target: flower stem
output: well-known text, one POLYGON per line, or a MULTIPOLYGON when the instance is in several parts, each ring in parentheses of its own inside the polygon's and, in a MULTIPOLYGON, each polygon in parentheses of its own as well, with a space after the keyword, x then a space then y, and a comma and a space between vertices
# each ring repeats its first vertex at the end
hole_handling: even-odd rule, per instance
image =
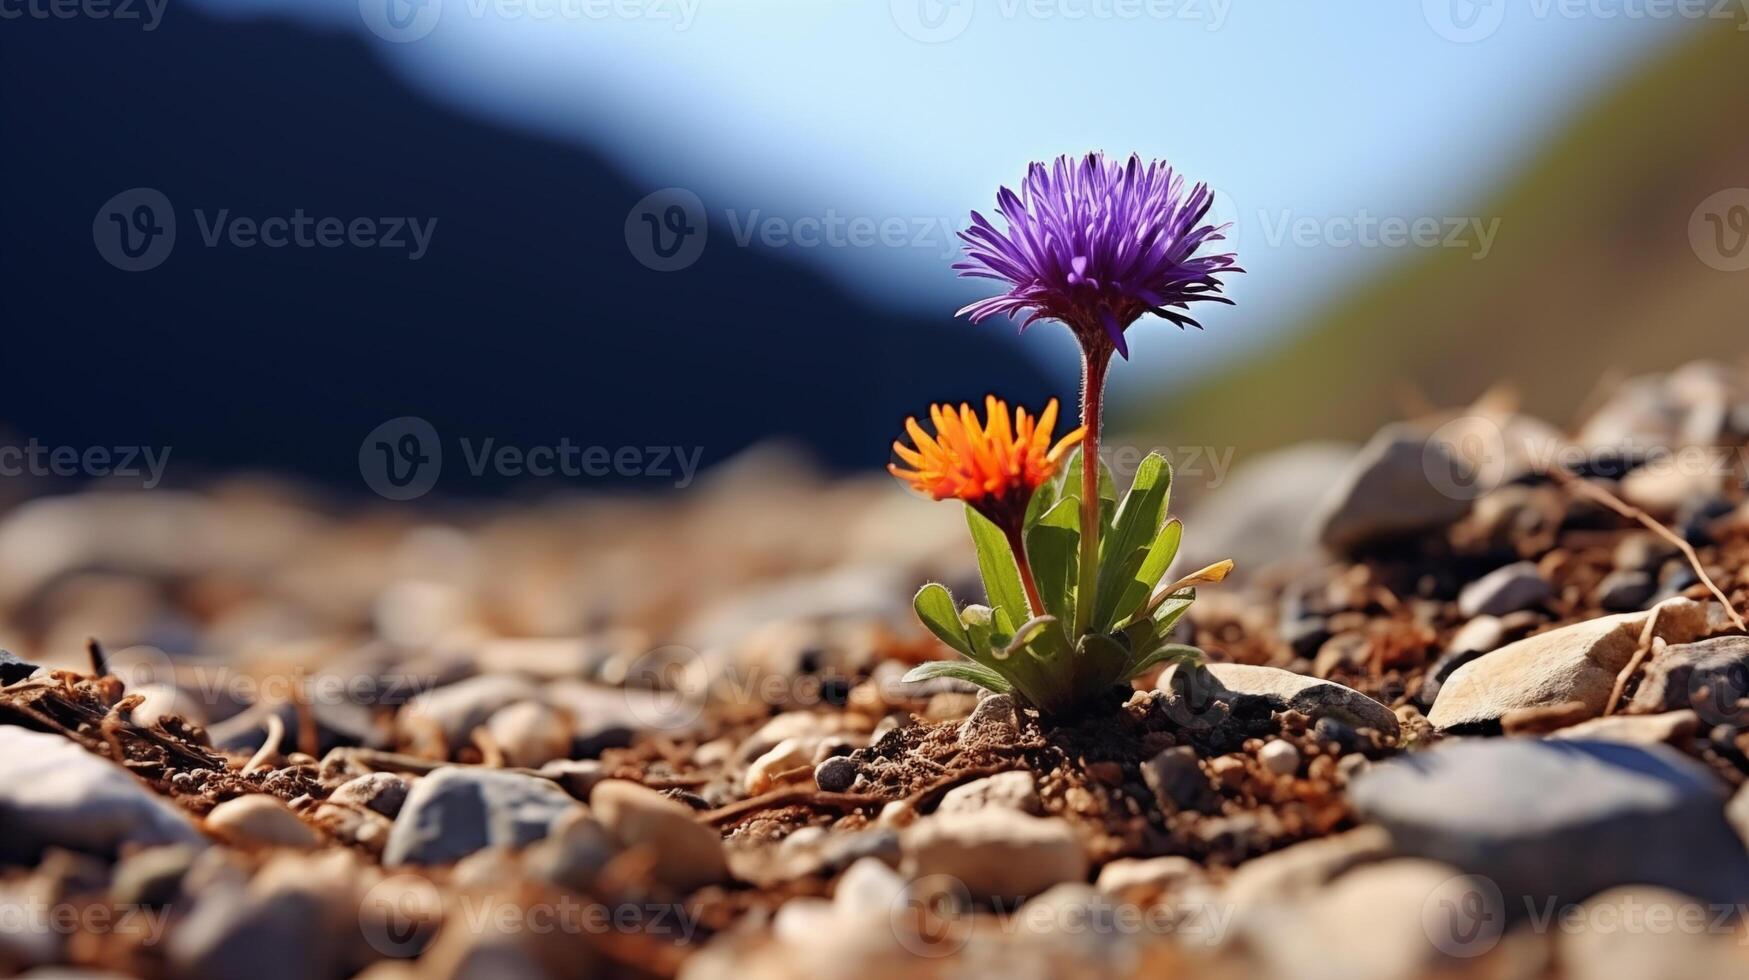
POLYGON ((1081 527, 1074 638, 1078 639, 1090 628, 1097 585, 1100 524, 1100 504, 1099 485, 1100 469, 1099 444, 1105 375, 1111 356, 1111 347, 1100 346, 1083 351, 1082 424, 1087 428, 1082 443, 1082 481, 1080 515, 1081 527))
POLYGON ((1003 528, 1009 544, 1034 617, 1046 615, 1046 610, 1026 553, 1022 531, 1018 526, 1003 528))

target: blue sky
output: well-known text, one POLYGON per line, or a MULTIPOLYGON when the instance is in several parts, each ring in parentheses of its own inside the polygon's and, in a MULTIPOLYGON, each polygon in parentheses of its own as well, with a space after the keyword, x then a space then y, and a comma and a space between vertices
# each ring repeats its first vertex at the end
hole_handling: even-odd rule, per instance
MULTIPOLYGON (((774 0, 427 0, 418 8, 399 0, 195 0, 226 16, 284 18, 360 35, 416 90, 461 110, 591 148, 652 189, 678 185, 698 193, 713 228, 824 270, 870 299, 904 309, 946 312, 980 293, 948 272, 950 236, 969 208, 987 209, 998 183, 1017 181, 1027 160, 1095 148, 1163 157, 1222 192, 1222 209, 1237 221, 1244 276, 1231 291, 1241 306, 1211 312, 1208 332, 1184 344, 1163 324, 1135 338, 1136 359, 1170 373, 1234 354, 1291 325, 1299 314, 1413 246, 1337 245, 1368 219, 1467 219, 1541 138, 1596 90, 1693 22, 1628 16, 1645 5, 1615 0, 1396 0, 774 0), (792 231, 833 220, 886 223, 885 243, 803 245, 759 232, 772 219, 792 231)), ((1157 383, 1160 372, 1125 372, 1129 384, 1157 383)), ((537 188, 546 195, 562 210, 565 188, 537 188)))

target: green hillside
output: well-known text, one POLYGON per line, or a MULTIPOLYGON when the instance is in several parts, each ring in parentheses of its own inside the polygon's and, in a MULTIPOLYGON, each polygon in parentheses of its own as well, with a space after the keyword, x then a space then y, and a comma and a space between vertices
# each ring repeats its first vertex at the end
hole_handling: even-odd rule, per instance
POLYGON ((1729 24, 1695 34, 1604 95, 1552 138, 1505 192, 1473 212, 1502 218, 1494 254, 1476 262, 1462 249, 1426 249, 1312 317, 1278 344, 1199 385, 1180 385, 1164 403, 1130 406, 1124 428, 1165 434, 1181 444, 1237 445, 1244 455, 1309 437, 1363 438, 1418 398, 1443 406, 1463 404, 1499 382, 1515 386, 1528 410, 1558 423, 1573 423, 1576 407, 1615 374, 1666 368, 1696 357, 1739 359, 1749 343, 1749 272, 1720 272, 1701 262, 1690 244, 1688 226, 1698 204, 1719 190, 1749 186, 1749 36, 1729 24))

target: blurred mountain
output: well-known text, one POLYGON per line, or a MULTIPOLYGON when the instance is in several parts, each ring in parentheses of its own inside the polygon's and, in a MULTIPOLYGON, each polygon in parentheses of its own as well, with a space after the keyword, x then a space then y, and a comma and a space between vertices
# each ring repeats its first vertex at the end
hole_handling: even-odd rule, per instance
MULTIPOLYGON (((1011 330, 873 309, 783 254, 738 245, 717 201, 702 256, 683 272, 657 273, 633 258, 626 239, 628 214, 650 191, 587 152, 437 107, 408 90, 357 36, 274 22, 229 22, 176 6, 154 32, 120 21, 20 19, 0 30, 0 110, 7 151, 0 159, 0 351, 0 445, 33 438, 48 446, 171 446, 171 478, 205 467, 273 467, 359 489, 359 445, 379 422, 409 414, 430 420, 451 452, 460 436, 504 445, 677 446, 701 448, 706 466, 767 437, 790 437, 835 466, 882 466, 903 418, 931 401, 1000 391, 1029 403, 1072 391, 1072 378, 1050 379, 1014 343, 1011 330), (410 249, 206 246, 203 222, 294 216, 311 217, 436 219, 425 256, 410 262, 410 249), (93 219, 114 195, 139 186, 163 192, 178 220, 169 259, 150 271, 124 272, 105 262, 94 244, 93 219)), ((496 489, 504 480, 444 478, 444 490, 496 489)))
MULTIPOLYGON (((1749 272, 1720 271, 1706 264, 1690 240, 1691 217, 1716 192, 1749 186, 1749 128, 1742 124, 1742 106, 1749 101, 1749 38, 1731 22, 1698 33, 1659 55, 1599 99, 1550 140, 1514 181, 1471 213, 1501 220, 1492 254, 1477 262, 1466 249, 1425 248, 1226 371, 1176 388, 1160 402, 1129 408, 1126 427, 1167 433, 1180 444, 1238 446, 1246 454, 1308 438, 1362 438, 1418 404, 1463 405, 1498 383, 1514 386, 1527 409, 1559 424, 1572 424, 1580 403, 1621 375, 1667 368, 1697 357, 1737 360, 1744 355, 1749 306, 1749 272)), ((1749 207, 1720 215, 1749 233, 1749 207)), ((1729 226, 1724 248, 1744 246, 1729 226)))

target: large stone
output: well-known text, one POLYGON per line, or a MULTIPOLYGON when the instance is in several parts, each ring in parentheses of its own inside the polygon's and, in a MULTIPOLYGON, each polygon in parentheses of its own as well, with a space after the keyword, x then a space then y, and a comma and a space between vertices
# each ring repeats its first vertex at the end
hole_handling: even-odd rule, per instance
POLYGON ((1328 549, 1345 554, 1390 540, 1447 526, 1463 517, 1471 507, 1470 495, 1440 486, 1432 475, 1466 473, 1470 467, 1449 451, 1449 446, 1404 423, 1381 429, 1352 462, 1318 508, 1319 539, 1328 549))
POLYGON ((62 737, 0 725, 0 828, 0 853, 24 862, 34 861, 43 849, 51 846, 104 855, 114 854, 122 845, 186 844, 203 847, 207 842, 190 819, 171 802, 155 794, 126 771, 62 737))
POLYGON ((1170 697, 1168 709, 1176 718, 1181 711, 1196 715, 1208 715, 1214 703, 1231 705, 1248 697, 1263 700, 1274 710, 1294 710, 1314 719, 1329 717, 1360 727, 1371 728, 1392 739, 1400 732, 1397 718, 1389 707, 1345 685, 1276 668, 1250 665, 1218 663, 1195 667, 1175 665, 1163 673, 1156 686, 1170 697))
POLYGON ((689 808, 639 784, 622 780, 607 780, 594 787, 590 801, 594 814, 608 834, 622 848, 647 848, 655 860, 654 872, 657 878, 679 891, 689 891, 725 880, 728 873, 721 839, 715 830, 697 821, 689 808))
MULTIPOLYGON (((1442 684, 1428 719, 1440 731, 1488 730, 1497 727, 1503 716, 1516 709, 1540 709, 1568 702, 1581 702, 1592 715, 1602 714, 1617 677, 1638 648, 1642 631, 1653 610, 1589 620, 1517 641, 1459 667, 1442 684)), ((1676 644, 1692 640, 1707 628, 1707 613, 1704 604, 1677 598, 1659 606, 1656 636, 1676 644)))
POLYGON ((1060 819, 1031 817, 1012 810, 992 809, 974 813, 933 814, 908 828, 902 833, 903 873, 910 878, 943 874, 959 880, 974 897, 1006 900, 1030 897, 1062 882, 1084 882, 1089 872, 1089 859, 1070 825, 1060 819))
POLYGON ((1613 886, 1631 883, 1655 884, 1713 901, 1736 902, 1749 897, 1749 856, 1725 819, 1723 788, 1707 769, 1668 747, 1596 742, 1501 739, 1458 742, 1375 766, 1352 784, 1349 798, 1363 817, 1386 827, 1399 853, 1440 861, 1493 880, 1511 908, 1524 908, 1521 900, 1577 902, 1613 886))
POLYGON ((1731 636, 1667 647, 1649 662, 1632 703, 1633 710, 1640 712, 1659 712, 1694 708, 1709 725, 1728 724, 1739 726, 1749 723, 1749 706, 1742 701, 1749 696, 1749 637, 1731 636))
POLYGON ((1334 443, 1302 444, 1244 459, 1238 464, 1217 493, 1206 494, 1196 501, 1185 522, 1197 532, 1187 536, 1178 562, 1184 568, 1198 568, 1223 559, 1234 559, 1239 574, 1317 550, 1317 529, 1313 526, 1312 511, 1325 494, 1342 478, 1358 450, 1356 446, 1334 443))
POLYGON ((416 781, 396 819, 383 855, 384 866, 448 864, 487 847, 523 847, 547 836, 558 821, 579 804, 550 780, 509 772, 457 766, 440 768, 416 781))

